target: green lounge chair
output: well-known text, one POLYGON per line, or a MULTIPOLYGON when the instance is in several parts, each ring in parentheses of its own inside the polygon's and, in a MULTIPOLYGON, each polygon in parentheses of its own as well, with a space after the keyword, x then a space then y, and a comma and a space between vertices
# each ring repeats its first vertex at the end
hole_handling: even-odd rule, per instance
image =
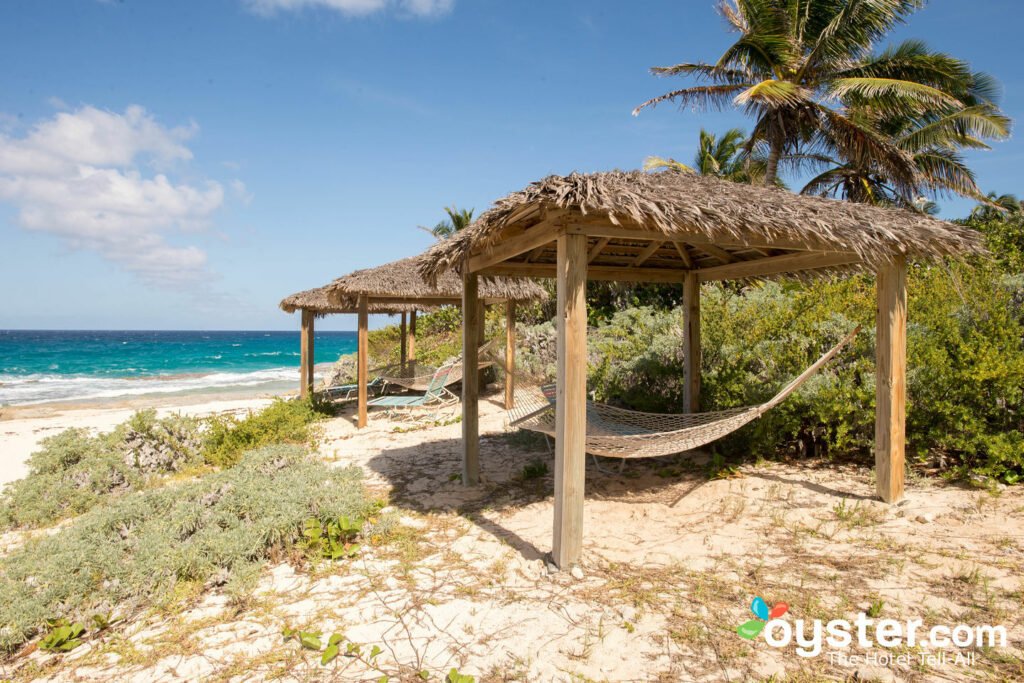
MULTIPOLYGON (((342 401, 354 400, 357 396, 359 386, 358 382, 349 384, 332 386, 324 389, 321 392, 325 397, 342 401)), ((367 388, 369 394, 382 388, 383 381, 381 377, 377 376, 367 383, 367 388)))

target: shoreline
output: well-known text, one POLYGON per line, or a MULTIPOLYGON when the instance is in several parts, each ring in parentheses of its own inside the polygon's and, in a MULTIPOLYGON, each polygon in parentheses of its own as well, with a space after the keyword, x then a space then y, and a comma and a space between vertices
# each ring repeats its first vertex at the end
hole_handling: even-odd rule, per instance
MULTIPOLYGON (((197 397, 201 400, 213 400, 223 397, 240 397, 264 395, 285 395, 295 392, 299 381, 299 367, 279 367, 249 372, 217 371, 144 376, 100 377, 91 378, 100 381, 126 382, 133 387, 152 387, 153 391, 114 393, 110 395, 89 395, 60 397, 7 403, 0 401, 0 422, 8 412, 18 413, 31 408, 64 410, 84 407, 115 406, 125 403, 129 404, 155 402, 188 402, 197 397), (184 380, 200 380, 206 377, 220 378, 222 382, 207 385, 170 387, 169 383, 184 380), (246 381, 252 374, 264 372, 284 373, 294 371, 294 381, 280 376, 255 382, 246 381), (223 382, 224 375, 238 375, 238 383, 223 382), (168 390, 160 390, 161 385, 166 386, 168 390)), ((318 382, 334 368, 335 362, 321 362, 314 365, 314 377, 318 382)), ((52 375, 59 380, 75 381, 83 377, 52 375)), ((35 384, 41 380, 28 380, 25 384, 35 384)))

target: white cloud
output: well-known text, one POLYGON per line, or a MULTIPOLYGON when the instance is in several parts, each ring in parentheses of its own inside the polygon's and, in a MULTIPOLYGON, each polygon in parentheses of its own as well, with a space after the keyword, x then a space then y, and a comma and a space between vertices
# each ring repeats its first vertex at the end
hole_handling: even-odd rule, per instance
POLYGON ((422 17, 438 16, 447 13, 453 8, 455 0, 244 0, 249 7, 260 14, 270 15, 280 11, 292 11, 310 8, 324 8, 337 11, 348 16, 366 16, 387 9, 393 9, 401 13, 422 17))
MULTIPOLYGON (((212 213, 224 204, 225 190, 221 184, 208 179, 197 184, 177 184, 162 171, 192 158, 192 153, 183 143, 198 129, 194 123, 186 127, 168 128, 161 125, 143 107, 129 106, 122 114, 87 106, 38 122, 20 137, 0 133, 0 198, 19 207, 18 221, 24 229, 56 235, 70 248, 92 250, 153 286, 188 287, 212 278, 204 251, 194 246, 179 247, 166 243, 167 234, 205 229, 212 213)), ((232 186, 235 192, 245 192, 240 182, 232 186)))

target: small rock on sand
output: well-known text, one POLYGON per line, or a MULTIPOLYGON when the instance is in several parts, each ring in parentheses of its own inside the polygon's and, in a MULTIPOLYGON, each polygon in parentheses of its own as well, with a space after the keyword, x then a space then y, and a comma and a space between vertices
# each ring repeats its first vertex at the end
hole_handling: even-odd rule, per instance
POLYGON ((579 580, 583 580, 584 576, 582 569, 578 566, 574 566, 571 570, 571 575, 574 579, 579 580))
POLYGON ((856 669, 855 678, 858 681, 869 681, 883 683, 899 683, 899 679, 889 668, 874 666, 864 666, 856 669))

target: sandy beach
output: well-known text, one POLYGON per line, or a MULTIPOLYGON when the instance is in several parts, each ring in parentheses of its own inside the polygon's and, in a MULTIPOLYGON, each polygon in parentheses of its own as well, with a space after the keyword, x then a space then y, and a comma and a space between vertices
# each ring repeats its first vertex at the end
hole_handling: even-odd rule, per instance
MULTIPOLYGON (((603 473, 587 458, 584 560, 571 572, 558 572, 549 563, 553 512, 553 456, 541 442, 526 443, 506 428, 498 393, 481 400, 481 487, 464 488, 459 481, 461 424, 409 425, 372 411, 368 428, 356 430, 351 409, 325 422, 318 455, 333 467, 359 466, 366 486, 400 517, 401 531, 393 542, 367 546, 355 561, 312 564, 286 561, 266 564, 254 594, 241 602, 216 587, 169 611, 157 610, 134 617, 111 638, 91 640, 67 657, 30 650, 17 679, 74 680, 377 680, 382 669, 398 680, 412 680, 413 670, 447 671, 453 666, 481 681, 660 681, 875 680, 896 681, 1013 679, 1013 658, 1023 655, 1024 629, 1018 611, 1024 573, 1024 495, 1016 488, 990 492, 930 478, 912 480, 904 503, 889 506, 876 500, 869 467, 809 459, 741 466, 733 478, 712 480, 686 463, 703 455, 629 461, 621 473, 603 473), (1005 624, 1009 640, 999 657, 980 652, 976 665, 875 665, 796 657, 793 645, 779 649, 737 637, 736 626, 751 618, 752 597, 788 602, 793 618, 828 618, 871 610, 891 619, 923 618, 929 623, 1005 624), (295 625, 382 648, 375 670, 359 659, 342 657, 330 667, 281 637, 282 629, 295 625), (528 462, 547 466, 538 477, 523 475, 528 462)), ((19 418, 39 429, 72 423, 98 427, 115 422, 128 407, 19 418)), ((180 406, 191 413, 247 409, 265 398, 180 406)))
POLYGON ((252 396, 235 393, 215 395, 206 394, 97 403, 67 403, 0 407, 0 486, 27 474, 26 460, 36 449, 41 440, 67 429, 87 429, 96 432, 109 431, 139 410, 155 409, 160 416, 176 413, 194 416, 205 416, 222 413, 243 414, 250 410, 257 410, 270 402, 274 397, 265 394, 252 396))

